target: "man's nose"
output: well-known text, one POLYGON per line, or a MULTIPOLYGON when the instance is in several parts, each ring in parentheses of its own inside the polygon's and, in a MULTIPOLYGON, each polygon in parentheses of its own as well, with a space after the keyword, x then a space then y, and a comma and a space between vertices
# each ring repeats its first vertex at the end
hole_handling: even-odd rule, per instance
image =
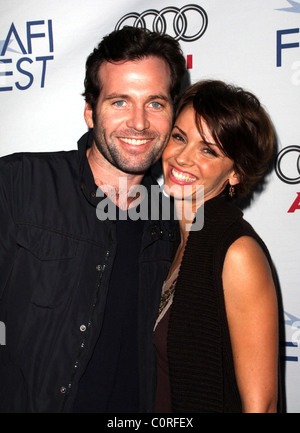
POLYGON ((138 131, 142 131, 148 129, 150 126, 150 121, 149 121, 147 113, 145 109, 141 107, 136 107, 134 108, 133 108, 128 119, 126 123, 128 127, 132 128, 138 131))

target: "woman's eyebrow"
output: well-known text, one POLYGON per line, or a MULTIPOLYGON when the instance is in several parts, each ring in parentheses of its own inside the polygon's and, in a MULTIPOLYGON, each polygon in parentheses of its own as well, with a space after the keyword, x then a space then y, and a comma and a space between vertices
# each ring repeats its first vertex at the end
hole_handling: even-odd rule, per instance
MULTIPOLYGON (((201 141, 205 144, 209 146, 215 147, 219 148, 219 147, 215 142, 211 142, 207 140, 206 139, 205 137, 201 136, 201 141)), ((187 135, 185 131, 181 129, 178 125, 174 124, 173 129, 175 128, 179 130, 180 133, 186 137, 187 137, 187 135)))
POLYGON ((175 124, 174 123, 173 130, 175 128, 179 130, 179 132, 185 136, 187 136, 186 132, 181 129, 180 127, 175 124))

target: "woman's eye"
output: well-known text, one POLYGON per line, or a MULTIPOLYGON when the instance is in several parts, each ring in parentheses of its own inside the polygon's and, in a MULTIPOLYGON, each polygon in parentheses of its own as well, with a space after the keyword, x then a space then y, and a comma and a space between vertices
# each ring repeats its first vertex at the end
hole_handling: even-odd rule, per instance
POLYGON ((203 152, 210 155, 215 156, 217 156, 217 153, 212 149, 208 147, 207 147, 203 149, 203 152))
POLYGON ((183 142, 184 140, 184 139, 181 135, 177 133, 173 133, 172 136, 172 137, 174 140, 183 142))

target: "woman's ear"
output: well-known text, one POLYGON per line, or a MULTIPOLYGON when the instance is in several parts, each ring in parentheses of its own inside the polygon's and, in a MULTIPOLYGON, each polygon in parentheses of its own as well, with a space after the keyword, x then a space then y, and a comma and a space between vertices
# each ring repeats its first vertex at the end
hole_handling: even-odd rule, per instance
POLYGON ((228 180, 230 185, 232 186, 236 185, 240 182, 240 178, 239 174, 238 174, 234 171, 233 171, 229 178, 229 180, 228 180))

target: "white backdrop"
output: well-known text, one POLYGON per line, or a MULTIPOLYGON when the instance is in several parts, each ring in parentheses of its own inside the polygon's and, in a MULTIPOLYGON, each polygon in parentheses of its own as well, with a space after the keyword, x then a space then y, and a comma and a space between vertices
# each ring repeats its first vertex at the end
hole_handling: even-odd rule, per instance
POLYGON ((275 263, 280 281, 284 314, 285 332, 282 344, 286 348, 285 355, 287 412, 300 412, 300 258, 299 235, 300 197, 300 143, 299 120, 300 82, 300 1, 284 0, 201 0, 188 2, 181 0, 152 0, 151 6, 147 0, 62 0, 0 0, 0 156, 19 151, 46 151, 75 149, 78 138, 87 130, 83 117, 84 101, 82 97, 86 58, 103 36, 113 30, 120 20, 125 24, 135 25, 136 17, 149 28, 164 31, 179 39, 189 66, 191 82, 204 78, 217 78, 240 85, 255 93, 266 107, 274 123, 278 136, 278 156, 276 168, 269 176, 262 192, 255 194, 249 206, 245 207, 245 215, 268 245, 275 263))

